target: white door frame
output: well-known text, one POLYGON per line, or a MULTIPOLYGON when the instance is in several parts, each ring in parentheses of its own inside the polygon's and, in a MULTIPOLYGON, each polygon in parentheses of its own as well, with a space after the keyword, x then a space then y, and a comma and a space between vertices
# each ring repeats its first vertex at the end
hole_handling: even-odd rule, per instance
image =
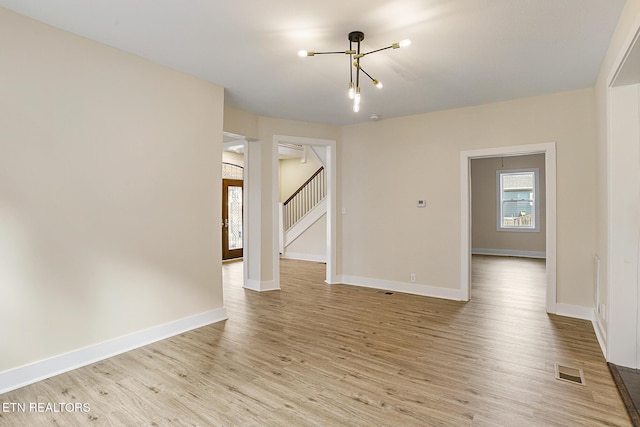
POLYGON ((274 217, 274 239, 273 245, 274 255, 274 279, 279 277, 279 239, 277 238, 279 231, 278 220, 279 192, 278 155, 278 144, 283 143, 312 146, 321 146, 326 147, 327 155, 327 163, 326 167, 327 177, 327 234, 326 277, 325 282, 329 284, 337 283, 337 254, 336 250, 337 246, 337 227, 336 222, 337 194, 337 171, 336 140, 331 140, 281 135, 273 135, 273 142, 274 164, 272 178, 274 217))
POLYGON ((471 160, 479 158, 517 156, 533 154, 545 154, 546 222, 546 277, 547 281, 546 298, 546 312, 551 313, 556 313, 556 269, 557 265, 556 234, 556 153, 555 142, 545 143, 491 148, 462 151, 460 156, 461 190, 461 280, 460 291, 461 299, 467 302, 470 298, 471 280, 471 187, 470 174, 471 160))
POLYGON ((249 199, 247 189, 249 182, 247 171, 248 171, 247 140, 245 136, 235 134, 227 132, 222 133, 236 139, 233 141, 223 143, 223 151, 241 144, 242 148, 241 150, 243 158, 243 206, 242 210, 243 220, 243 286, 246 286, 248 275, 248 263, 247 261, 249 256, 248 245, 248 223, 249 213, 248 209, 249 203, 249 199))

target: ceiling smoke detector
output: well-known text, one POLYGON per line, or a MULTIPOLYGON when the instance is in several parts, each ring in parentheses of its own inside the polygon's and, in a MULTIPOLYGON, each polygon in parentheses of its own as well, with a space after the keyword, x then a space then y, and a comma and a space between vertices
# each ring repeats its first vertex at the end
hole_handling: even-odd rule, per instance
POLYGON ((373 113, 369 115, 369 119, 372 121, 376 121, 380 120, 380 116, 377 114, 373 114, 373 113))

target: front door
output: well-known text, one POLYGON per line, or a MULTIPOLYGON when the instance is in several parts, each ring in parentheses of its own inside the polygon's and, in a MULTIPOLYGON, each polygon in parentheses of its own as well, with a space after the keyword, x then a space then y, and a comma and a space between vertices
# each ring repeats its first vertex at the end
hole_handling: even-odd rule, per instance
POLYGON ((223 179, 222 222, 222 250, 223 260, 243 257, 243 180, 223 179))

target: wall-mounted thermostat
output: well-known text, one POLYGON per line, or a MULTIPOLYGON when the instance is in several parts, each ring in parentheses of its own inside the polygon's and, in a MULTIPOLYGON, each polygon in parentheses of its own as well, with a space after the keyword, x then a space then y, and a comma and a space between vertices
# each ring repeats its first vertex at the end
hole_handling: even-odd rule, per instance
POLYGON ((417 202, 417 206, 418 208, 422 208, 426 207, 426 200, 418 200, 417 202))

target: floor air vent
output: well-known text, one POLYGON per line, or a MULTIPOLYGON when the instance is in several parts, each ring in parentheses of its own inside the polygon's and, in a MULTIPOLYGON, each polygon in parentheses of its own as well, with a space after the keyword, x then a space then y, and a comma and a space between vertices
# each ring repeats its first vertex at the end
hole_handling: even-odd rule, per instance
POLYGON ((585 385, 584 374, 582 369, 575 368, 562 365, 556 363, 555 366, 556 379, 562 380, 582 385, 585 385))

